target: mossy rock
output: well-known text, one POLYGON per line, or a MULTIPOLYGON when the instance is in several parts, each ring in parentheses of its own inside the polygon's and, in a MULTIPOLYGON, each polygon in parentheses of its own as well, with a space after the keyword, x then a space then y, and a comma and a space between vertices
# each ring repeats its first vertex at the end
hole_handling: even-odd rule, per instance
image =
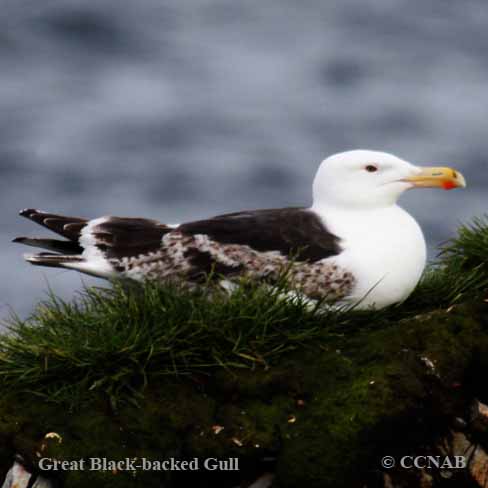
MULTIPOLYGON (((10 334, 0 340, 0 476, 4 476, 18 453, 29 468, 36 470, 40 456, 60 460, 145 458, 151 460, 177 459, 238 458, 240 471, 161 472, 108 470, 53 473, 68 487, 214 487, 245 486, 266 470, 275 472, 275 487, 344 488, 384 486, 381 457, 426 452, 451 431, 452 420, 465 416, 473 398, 487 402, 486 374, 488 370, 488 266, 488 222, 480 220, 460 229, 459 237, 442 250, 442 261, 428 271, 414 294, 403 305, 380 311, 319 313, 300 300, 282 300, 282 292, 290 290, 278 283, 275 291, 245 283, 229 297, 187 292, 171 287, 146 286, 131 291, 115 283, 112 289, 87 289, 78 301, 65 303, 52 296, 26 321, 14 319, 10 334)), ((488 433, 476 432, 476 442, 488 447, 488 433)), ((417 486, 405 481, 402 486, 417 486)))
POLYGON ((182 486, 189 481, 195 486, 228 486, 259 471, 264 456, 276 457, 276 485, 282 487, 357 487, 375 471, 380 472, 379 461, 383 453, 394 454, 439 436, 448 425, 446 420, 462 410, 470 397, 488 395, 482 380, 488 359, 488 305, 479 302, 417 316, 385 328, 362 330, 325 337, 283 356, 280 361, 267 368, 238 371, 219 370, 209 375, 178 378, 167 376, 151 382, 137 404, 125 403, 115 409, 101 392, 70 410, 65 405, 40 399, 29 393, 9 393, 0 402, 0 457, 4 473, 16 451, 34 463, 45 433, 56 432, 63 438, 62 443, 53 442, 42 455, 69 460, 94 457, 113 459, 137 458, 158 459, 177 457, 191 459, 239 457, 242 473, 153 473, 71 472, 65 476, 66 487, 133 486, 135 479, 146 486, 161 486, 161 479, 166 478, 166 486, 182 486), (218 435, 211 428, 216 425, 225 427, 218 435))

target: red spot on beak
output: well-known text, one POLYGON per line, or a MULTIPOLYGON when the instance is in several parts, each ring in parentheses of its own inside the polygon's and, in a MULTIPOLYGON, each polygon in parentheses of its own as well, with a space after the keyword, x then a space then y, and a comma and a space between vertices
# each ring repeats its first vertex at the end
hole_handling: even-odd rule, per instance
POLYGON ((446 190, 451 190, 456 188, 457 187, 456 184, 451 181, 447 181, 443 183, 443 188, 446 190))

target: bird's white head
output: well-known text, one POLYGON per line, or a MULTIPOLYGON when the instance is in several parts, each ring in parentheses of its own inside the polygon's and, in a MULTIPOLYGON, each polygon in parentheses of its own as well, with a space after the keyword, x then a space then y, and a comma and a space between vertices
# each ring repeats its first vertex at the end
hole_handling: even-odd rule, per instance
POLYGON ((315 178, 313 188, 314 207, 325 206, 333 206, 345 208, 380 208, 394 205, 402 193, 409 189, 417 187, 432 187, 450 189, 467 186, 465 180, 461 173, 453 169, 445 167, 423 167, 417 166, 388 153, 365 150, 354 150, 333 155, 322 162, 315 178))

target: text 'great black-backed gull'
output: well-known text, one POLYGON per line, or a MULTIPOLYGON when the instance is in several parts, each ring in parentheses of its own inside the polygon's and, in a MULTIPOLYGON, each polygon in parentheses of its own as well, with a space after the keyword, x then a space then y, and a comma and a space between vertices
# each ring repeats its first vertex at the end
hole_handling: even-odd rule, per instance
POLYGON ((236 282, 242 276, 271 284, 287 268, 292 286, 308 297, 360 308, 380 308, 406 300, 417 284, 426 265, 426 245, 421 228, 413 217, 396 204, 403 191, 413 188, 434 187, 448 189, 467 186, 461 173, 446 167, 420 167, 386 153, 361 150, 356 150, 333 155, 321 163, 313 183, 313 203, 311 207, 243 211, 172 226, 153 220, 139 218, 103 217, 92 220, 56 215, 32 209, 23 210, 20 214, 61 235, 66 240, 18 237, 13 241, 53 251, 24 256, 31 264, 72 269, 103 278, 123 277, 138 280, 159 280, 163 282, 180 282, 194 287, 206 282, 209 275, 226 284, 236 282))

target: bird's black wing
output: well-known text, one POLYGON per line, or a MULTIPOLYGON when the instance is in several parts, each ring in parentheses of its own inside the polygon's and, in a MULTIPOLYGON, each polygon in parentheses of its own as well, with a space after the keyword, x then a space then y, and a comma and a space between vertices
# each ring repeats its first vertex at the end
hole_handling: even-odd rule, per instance
POLYGON ((196 235, 201 234, 220 244, 231 244, 248 246, 252 249, 259 252, 278 251, 285 256, 295 255, 296 260, 314 262, 339 254, 342 250, 340 246, 340 239, 326 228, 320 217, 310 210, 302 208, 287 208, 283 209, 252 210, 220 215, 209 219, 191 222, 180 225, 177 230, 184 235, 196 235))

